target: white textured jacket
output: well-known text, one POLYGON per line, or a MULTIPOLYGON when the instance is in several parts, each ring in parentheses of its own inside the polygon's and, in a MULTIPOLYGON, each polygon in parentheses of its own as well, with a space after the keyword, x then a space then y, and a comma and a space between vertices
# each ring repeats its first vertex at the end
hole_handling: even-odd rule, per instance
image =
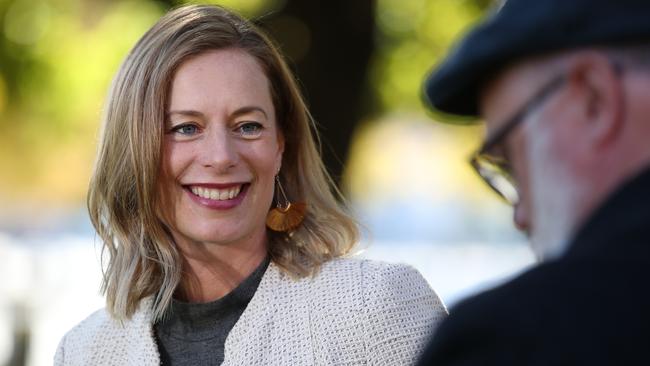
MULTIPOLYGON (((228 336, 225 344, 224 365, 410 365, 417 360, 434 328, 447 314, 445 307, 420 274, 411 267, 357 259, 338 259, 325 263, 317 276, 296 281, 283 274, 275 264, 270 264, 249 304, 228 336)), ((61 341, 54 360, 54 365, 160 365, 160 359, 153 331, 150 300, 143 300, 138 310, 129 321, 122 324, 114 320, 103 310, 97 311, 68 332, 61 341)))

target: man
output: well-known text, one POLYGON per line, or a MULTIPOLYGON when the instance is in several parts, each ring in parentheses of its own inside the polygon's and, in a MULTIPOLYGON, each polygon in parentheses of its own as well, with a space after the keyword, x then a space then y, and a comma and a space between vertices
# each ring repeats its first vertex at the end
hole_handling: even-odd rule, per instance
POLYGON ((421 360, 421 365, 650 365, 650 107, 650 0, 511 0, 471 32, 429 78, 425 86, 427 98, 435 109, 451 114, 482 117, 486 123, 487 139, 472 159, 472 164, 486 182, 514 206, 514 222, 529 235, 533 250, 543 263, 512 281, 458 305, 439 329, 421 360))

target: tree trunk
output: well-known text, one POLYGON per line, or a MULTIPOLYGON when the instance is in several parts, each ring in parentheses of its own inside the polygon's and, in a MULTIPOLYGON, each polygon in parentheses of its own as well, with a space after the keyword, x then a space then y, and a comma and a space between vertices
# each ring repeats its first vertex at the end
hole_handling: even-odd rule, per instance
POLYGON ((261 26, 267 29, 278 42, 300 80, 311 112, 318 125, 322 143, 323 161, 336 182, 340 182, 344 164, 348 157, 349 145, 353 131, 358 122, 370 109, 374 99, 368 95, 367 71, 373 47, 374 23, 374 0, 315 0, 311 1, 299 0, 288 0, 283 9, 260 20, 261 26))

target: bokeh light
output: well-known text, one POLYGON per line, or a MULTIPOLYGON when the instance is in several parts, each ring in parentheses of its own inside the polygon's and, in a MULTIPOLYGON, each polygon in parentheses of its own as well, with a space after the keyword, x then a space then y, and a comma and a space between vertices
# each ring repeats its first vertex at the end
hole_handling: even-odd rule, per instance
MULTIPOLYGON (((58 341, 65 331, 102 305, 99 287, 101 272, 98 244, 85 212, 85 196, 97 145, 99 125, 106 91, 123 58, 141 35, 170 7, 197 1, 127 0, 0 0, 0 278, 0 365, 49 365, 58 341)), ((365 256, 382 260, 407 262, 419 269, 448 304, 532 264, 532 256, 523 244, 524 238, 511 227, 510 208, 501 202, 476 177, 467 164, 467 156, 481 142, 482 126, 462 127, 436 123, 422 102, 422 80, 458 37, 490 9, 489 0, 375 0, 374 5, 375 35, 372 58, 366 75, 367 113, 356 125, 342 185, 365 229, 365 256)), ((292 66, 304 58, 315 45, 309 22, 281 11, 291 0, 222 0, 201 2, 227 6, 273 29, 292 66)))

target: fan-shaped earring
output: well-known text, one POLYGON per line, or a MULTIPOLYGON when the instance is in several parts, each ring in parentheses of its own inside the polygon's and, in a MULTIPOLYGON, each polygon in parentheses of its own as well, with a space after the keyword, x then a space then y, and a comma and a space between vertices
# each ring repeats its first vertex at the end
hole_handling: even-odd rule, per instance
POLYGON ((266 225, 269 229, 279 232, 290 232, 297 228, 303 222, 306 212, 306 202, 300 202, 290 203, 281 184, 278 176, 275 177, 276 199, 276 207, 270 210, 267 216, 266 225))

